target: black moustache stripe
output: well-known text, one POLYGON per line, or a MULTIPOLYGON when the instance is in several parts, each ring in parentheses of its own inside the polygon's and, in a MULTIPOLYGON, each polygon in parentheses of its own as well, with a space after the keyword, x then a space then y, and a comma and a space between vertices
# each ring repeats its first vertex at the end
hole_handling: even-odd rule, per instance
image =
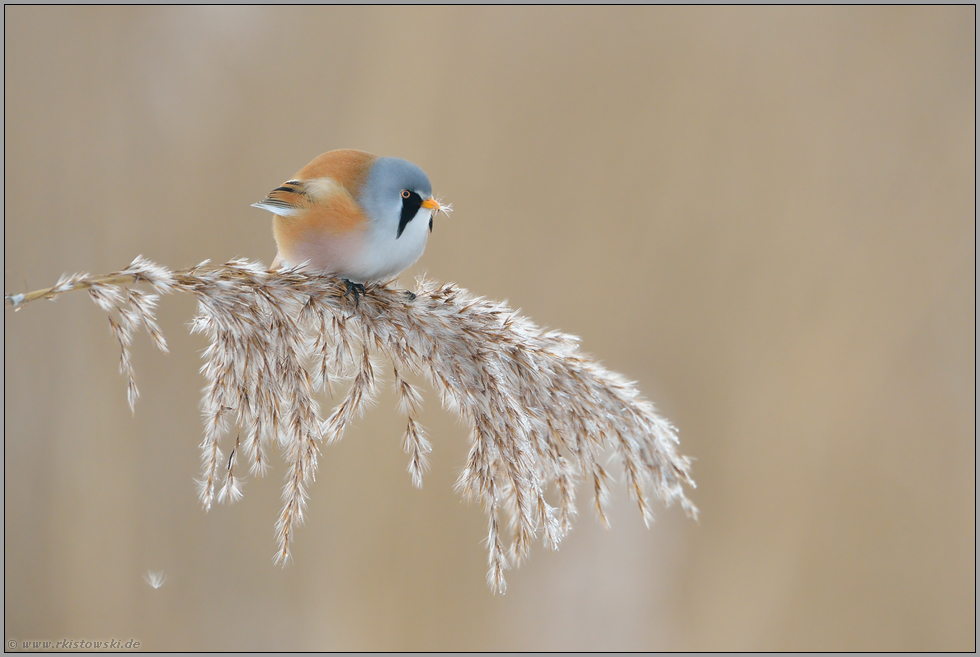
POLYGON ((402 207, 396 239, 401 236, 405 228, 411 220, 415 218, 420 208, 423 201, 420 195, 414 192, 410 192, 409 197, 402 199, 402 207))

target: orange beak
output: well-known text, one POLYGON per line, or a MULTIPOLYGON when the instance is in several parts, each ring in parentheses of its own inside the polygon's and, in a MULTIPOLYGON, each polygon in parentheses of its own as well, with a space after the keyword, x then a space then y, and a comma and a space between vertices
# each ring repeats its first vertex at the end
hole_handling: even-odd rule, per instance
POLYGON ((423 201, 421 205, 423 208, 432 209, 438 211, 442 209, 440 205, 434 198, 430 197, 429 199, 423 201))

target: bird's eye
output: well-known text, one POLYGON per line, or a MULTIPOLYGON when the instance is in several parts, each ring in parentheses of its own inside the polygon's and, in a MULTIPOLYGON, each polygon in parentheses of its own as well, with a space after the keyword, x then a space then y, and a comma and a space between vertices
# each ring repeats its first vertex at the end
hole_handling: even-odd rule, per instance
POLYGON ((411 192, 408 190, 402 190, 401 193, 401 197, 404 199, 409 199, 411 196, 411 192))

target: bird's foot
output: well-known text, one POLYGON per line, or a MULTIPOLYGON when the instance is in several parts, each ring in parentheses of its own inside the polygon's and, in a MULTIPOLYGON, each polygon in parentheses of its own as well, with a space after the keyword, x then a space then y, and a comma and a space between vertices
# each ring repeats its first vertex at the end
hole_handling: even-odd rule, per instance
POLYGON ((359 296, 365 294, 365 286, 361 283, 354 283, 344 277, 343 281, 346 287, 344 295, 345 298, 353 292, 356 307, 359 305, 359 296))

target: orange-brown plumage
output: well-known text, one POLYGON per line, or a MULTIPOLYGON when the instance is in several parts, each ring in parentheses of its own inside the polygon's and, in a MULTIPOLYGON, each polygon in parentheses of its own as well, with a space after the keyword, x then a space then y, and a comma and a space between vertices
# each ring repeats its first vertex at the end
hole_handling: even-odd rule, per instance
MULTIPOLYGON (((294 177, 269 193, 261 205, 276 211, 273 223, 273 233, 280 251, 275 266, 283 259, 290 261, 317 260, 306 246, 321 244, 334 238, 365 230, 368 220, 355 199, 364 183, 371 166, 378 156, 352 149, 342 149, 321 154, 296 173, 294 177)), ((329 249, 333 261, 338 258, 337 250, 342 247, 348 256, 357 247, 358 241, 347 239, 329 249)))
POLYGON ((308 180, 320 178, 330 178, 341 184, 351 195, 356 196, 359 192, 374 161, 378 159, 375 155, 362 151, 351 149, 340 149, 324 153, 314 159, 297 173, 295 178, 301 180, 308 180))

